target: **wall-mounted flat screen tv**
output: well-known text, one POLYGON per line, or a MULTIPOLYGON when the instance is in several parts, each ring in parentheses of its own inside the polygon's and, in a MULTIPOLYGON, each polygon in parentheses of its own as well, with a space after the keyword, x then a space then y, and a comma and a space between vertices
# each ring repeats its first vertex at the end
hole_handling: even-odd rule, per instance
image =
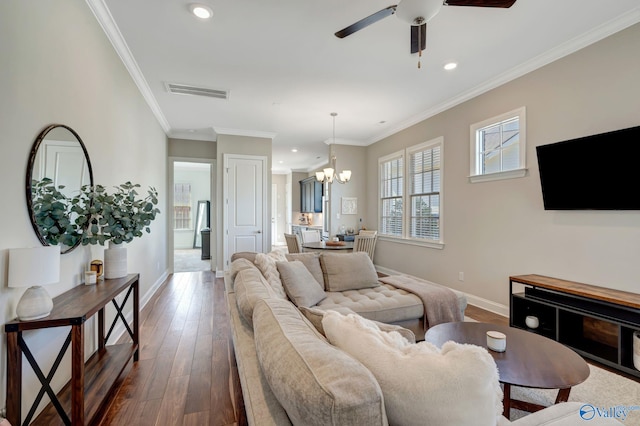
POLYGON ((626 129, 584 137, 536 147, 544 206, 545 210, 640 210, 640 126, 626 129))

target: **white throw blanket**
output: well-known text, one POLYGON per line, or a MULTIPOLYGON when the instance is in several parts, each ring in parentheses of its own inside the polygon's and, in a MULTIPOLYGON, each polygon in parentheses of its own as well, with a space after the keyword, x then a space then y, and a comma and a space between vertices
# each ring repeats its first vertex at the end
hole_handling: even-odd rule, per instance
POLYGON ((463 321, 463 316, 459 308, 457 296, 452 290, 444 286, 408 275, 395 275, 378 278, 382 282, 412 293, 419 297, 422 301, 425 311, 425 329, 441 323, 463 321))

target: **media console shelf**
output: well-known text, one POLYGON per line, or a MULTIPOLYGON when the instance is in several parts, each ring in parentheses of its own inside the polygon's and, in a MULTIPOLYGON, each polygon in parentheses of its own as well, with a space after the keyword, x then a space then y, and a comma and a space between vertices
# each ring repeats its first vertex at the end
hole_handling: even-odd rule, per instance
POLYGON ((7 417, 12 425, 34 424, 51 425, 80 425, 91 424, 99 419, 102 409, 119 377, 131 359, 137 362, 139 354, 139 274, 131 274, 124 278, 104 280, 95 285, 79 285, 54 298, 52 312, 46 318, 30 321, 12 321, 4 325, 7 336, 7 417), (23 337, 23 332, 70 325, 71 329, 49 373, 43 372, 33 356, 23 337), (24 418, 21 413, 22 399, 22 366, 23 354, 37 376, 42 386, 29 411, 24 418), (56 396, 51 386, 51 382, 69 346, 71 346, 71 379, 56 396), (98 348, 85 363, 84 348, 84 322, 96 313, 98 321, 97 340, 98 348), (119 319, 121 319, 131 339, 130 343, 106 345, 119 319), (105 307, 111 302, 117 311, 109 330, 105 330, 105 307), (128 324, 122 311, 132 294, 133 324, 128 324), (45 393, 52 402, 33 420, 37 407, 45 393), (118 304, 116 297, 126 291, 124 299, 118 304))
POLYGON ((583 356, 639 378, 640 372, 633 366, 633 333, 640 330, 640 294, 605 288, 538 275, 510 276, 510 325, 546 336, 570 347, 583 356), (525 322, 526 316, 536 316, 539 320, 539 326, 535 329, 528 328, 525 322))

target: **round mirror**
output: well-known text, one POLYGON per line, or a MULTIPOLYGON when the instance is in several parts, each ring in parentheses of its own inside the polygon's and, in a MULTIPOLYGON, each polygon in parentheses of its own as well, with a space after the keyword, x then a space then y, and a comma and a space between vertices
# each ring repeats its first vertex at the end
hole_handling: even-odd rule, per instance
POLYGON ((30 154, 26 178, 26 195, 28 209, 33 228, 43 245, 61 245, 61 253, 68 253, 80 244, 81 236, 85 229, 79 229, 75 222, 78 214, 71 211, 71 200, 79 194, 83 185, 93 185, 93 177, 91 164, 86 148, 78 134, 67 125, 53 124, 46 127, 39 135, 35 141, 30 154))

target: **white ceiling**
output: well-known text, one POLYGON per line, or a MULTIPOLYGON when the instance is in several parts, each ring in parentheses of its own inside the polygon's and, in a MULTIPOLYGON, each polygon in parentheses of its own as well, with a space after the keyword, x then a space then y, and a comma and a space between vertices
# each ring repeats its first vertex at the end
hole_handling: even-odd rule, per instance
POLYGON ((218 133, 273 137, 273 171, 308 170, 326 163, 332 132, 331 112, 336 112, 336 143, 367 145, 640 21, 639 0, 519 0, 509 9, 446 6, 428 23, 427 44, 419 70, 417 54, 409 54, 410 26, 393 15, 342 40, 332 34, 362 18, 393 4, 393 0, 283 0, 261 1, 235 0, 196 0, 213 8, 214 18, 204 22, 189 13, 190 0, 87 0, 169 137, 214 140, 218 133), (230 91, 229 100, 170 94, 164 86, 169 82, 230 91), (454 71, 444 71, 443 64, 454 61, 459 65, 454 71))

